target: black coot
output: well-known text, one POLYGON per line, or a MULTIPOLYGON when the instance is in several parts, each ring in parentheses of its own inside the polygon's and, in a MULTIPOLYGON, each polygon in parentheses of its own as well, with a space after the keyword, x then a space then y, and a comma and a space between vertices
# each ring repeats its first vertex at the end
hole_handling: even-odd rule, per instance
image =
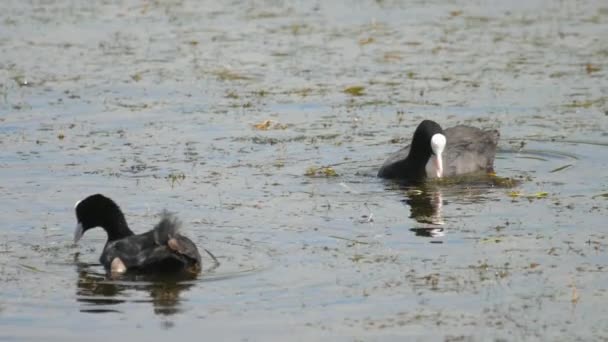
POLYGON ((127 271, 150 273, 171 272, 181 272, 198 273, 201 269, 201 257, 195 244, 189 239, 179 234, 178 230, 180 223, 177 218, 165 211, 159 223, 151 230, 143 234, 135 235, 129 228, 121 210, 115 202, 99 193, 88 197, 76 203, 75 208, 78 223, 73 241, 77 242, 87 230, 96 227, 101 227, 106 231, 108 238, 100 259, 100 261, 108 271, 120 273, 127 271))
POLYGON ((493 164, 500 132, 496 130, 489 130, 485 131, 474 127, 460 125, 443 130, 436 122, 429 120, 423 120, 415 130, 411 145, 404 148, 394 153, 387 159, 378 172, 378 177, 392 179, 398 179, 410 182, 419 182, 429 178, 440 178, 480 171, 492 172, 493 164))

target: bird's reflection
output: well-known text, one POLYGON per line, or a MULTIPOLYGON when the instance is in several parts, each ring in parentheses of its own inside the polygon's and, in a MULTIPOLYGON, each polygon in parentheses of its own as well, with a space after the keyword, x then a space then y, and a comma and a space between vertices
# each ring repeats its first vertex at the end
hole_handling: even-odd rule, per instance
POLYGON ((516 179, 501 177, 491 173, 490 174, 483 172, 442 179, 436 179, 419 184, 410 184, 399 182, 391 182, 387 184, 389 190, 403 193, 406 197, 401 201, 410 207, 410 217, 417 222, 417 226, 410 229, 417 236, 431 237, 433 238, 445 236, 448 230, 444 227, 443 208, 447 203, 444 199, 444 192, 450 199, 457 199, 459 204, 481 203, 492 199, 488 195, 492 189, 508 189, 518 185, 522 182, 516 179))
POLYGON ((406 192, 407 198, 403 201, 410 206, 410 216, 423 226, 411 228, 410 231, 414 232, 416 236, 433 237, 440 237, 444 236, 446 232, 443 226, 444 224, 442 209, 444 204, 441 190, 437 188, 409 189, 406 192))
POLYGON ((184 274, 159 276, 122 274, 119 278, 110 277, 104 273, 95 272, 99 265, 93 265, 77 263, 78 277, 76 292, 76 300, 83 304, 80 311, 92 313, 119 312, 119 304, 129 301, 129 291, 144 291, 149 294, 155 315, 172 315, 181 311, 180 294, 194 285, 193 279, 197 276, 184 274))

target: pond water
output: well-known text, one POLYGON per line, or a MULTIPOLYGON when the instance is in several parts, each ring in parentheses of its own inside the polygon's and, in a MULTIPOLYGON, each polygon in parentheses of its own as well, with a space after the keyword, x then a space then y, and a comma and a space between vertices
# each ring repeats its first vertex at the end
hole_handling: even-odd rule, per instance
POLYGON ((345 3, 296 1, 116 1, 83 2, 5 1, 0 16, 0 221, 0 340, 78 340, 200 338, 212 340, 473 340, 608 340, 608 243, 606 225, 608 209, 608 5, 600 1, 349 1, 345 3), (101 229, 90 231, 77 246, 73 244, 74 202, 98 191, 118 201, 136 233, 152 228, 164 208, 177 213, 184 223, 183 233, 218 257, 219 267, 205 255, 203 272, 197 279, 107 278, 98 260, 106 237, 101 229), (407 143, 416 125, 426 117, 446 127, 463 123, 502 132, 495 167, 498 177, 433 184, 409 189, 374 177, 386 156, 407 143))

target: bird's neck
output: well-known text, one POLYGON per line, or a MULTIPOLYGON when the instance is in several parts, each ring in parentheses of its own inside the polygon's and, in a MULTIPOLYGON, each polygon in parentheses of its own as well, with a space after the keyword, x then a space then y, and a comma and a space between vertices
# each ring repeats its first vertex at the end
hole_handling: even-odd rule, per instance
POLYGON ((114 215, 111 220, 109 224, 104 227, 108 235, 108 242, 118 240, 130 236, 135 235, 130 229, 123 214, 121 212, 114 215))

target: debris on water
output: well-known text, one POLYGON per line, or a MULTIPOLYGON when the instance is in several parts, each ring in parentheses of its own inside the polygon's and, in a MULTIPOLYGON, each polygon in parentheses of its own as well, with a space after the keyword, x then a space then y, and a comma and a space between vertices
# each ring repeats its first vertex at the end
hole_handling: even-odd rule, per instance
POLYGON ((450 14, 451 17, 455 17, 459 16, 463 14, 463 11, 461 10, 453 10, 455 11, 451 11, 450 14))
POLYGON ((361 223, 370 223, 374 221, 373 217, 373 213, 368 214, 370 215, 362 215, 360 220, 358 221, 361 223))
POLYGON ((526 143, 526 142, 522 140, 520 143, 520 145, 518 151, 519 152, 525 147, 526 143))
POLYGON ((34 272, 42 273, 43 271, 33 266, 32 266, 25 264, 20 264, 18 265, 24 269, 34 272))
POLYGON ((238 73, 234 71, 227 69, 221 69, 213 72, 220 80, 225 81, 230 81, 247 80, 251 80, 251 77, 246 76, 238 73))
POLYGON ((503 240, 499 237, 485 237, 478 241, 481 243, 499 243, 503 240))
POLYGON ((262 122, 257 124, 254 124, 254 128, 260 130, 268 130, 270 127, 272 123, 272 121, 270 120, 266 120, 262 122))
POLYGON ((548 197, 548 192, 540 191, 542 192, 538 192, 530 196, 528 196, 528 198, 532 197, 533 198, 538 198, 536 199, 544 198, 548 197))
POLYGON ((363 244, 368 245, 369 243, 370 242, 366 242, 352 239, 338 236, 332 235, 328 236, 331 238, 343 240, 348 241, 355 244, 363 244))
POLYGON ((16 76, 12 78, 14 82, 16 82, 19 87, 26 87, 31 86, 31 83, 24 77, 26 76, 16 76))
POLYGON ((508 177, 502 177, 498 176, 495 174, 489 174, 491 180, 494 186, 502 188, 511 188, 519 185, 521 182, 512 178, 508 177))
POLYGON ((360 261, 364 259, 364 256, 360 254, 355 254, 349 259, 353 262, 355 262, 355 263, 360 261))
POLYGON ((368 38, 363 38, 359 40, 359 45, 366 45, 374 42, 375 41, 373 37, 366 37, 368 38))
POLYGON ((63 140, 65 137, 66 136, 62 133, 59 133, 57 136, 57 137, 59 140, 63 140))
POLYGON ((403 59, 403 58, 400 53, 401 52, 390 51, 384 53, 383 60, 387 62, 394 61, 399 61, 403 59))
POLYGON ((576 286, 573 278, 571 286, 572 290, 571 301, 574 305, 575 304, 579 301, 580 297, 576 286))
POLYGON ((227 98, 234 99, 238 99, 239 97, 238 93, 237 92, 233 90, 229 90, 226 94, 225 97, 227 98))
POLYGON ((549 172, 549 173, 553 173, 561 171, 574 165, 570 164, 568 164, 557 168, 550 171, 549 172))
POLYGON ((360 96, 364 95, 364 90, 366 89, 362 86, 352 86, 344 89, 344 92, 352 96, 360 96))
POLYGON ((172 189, 176 183, 179 184, 186 178, 185 174, 182 172, 173 172, 175 173, 171 173, 165 178, 170 182, 172 189))
POLYGON ((593 74, 591 73, 597 72, 601 70, 601 68, 600 66, 589 63, 587 63, 585 67, 588 74, 593 74))
POLYGON ((519 191, 511 191, 506 194, 509 196, 515 198, 522 196, 522 193, 519 191))
POLYGON ((330 166, 318 167, 311 166, 306 170, 305 175, 305 176, 314 177, 337 177, 338 175, 336 171, 331 167, 330 166))
POLYGON ((313 89, 308 87, 303 88, 297 89, 296 89, 285 92, 288 94, 292 94, 299 95, 302 97, 305 97, 310 95, 313 93, 313 89))
POLYGON ((565 107, 570 108, 589 108, 595 104, 597 102, 599 102, 599 100, 585 100, 581 101, 575 100, 570 103, 565 105, 565 107))
POLYGON ((268 130, 272 129, 277 130, 283 130, 287 128, 287 124, 282 124, 278 122, 271 120, 265 120, 261 122, 253 125, 254 128, 258 130, 268 130))
POLYGON ((594 199, 602 197, 606 199, 608 199, 608 193, 603 193, 601 194, 600 194, 592 196, 592 199, 594 199))

